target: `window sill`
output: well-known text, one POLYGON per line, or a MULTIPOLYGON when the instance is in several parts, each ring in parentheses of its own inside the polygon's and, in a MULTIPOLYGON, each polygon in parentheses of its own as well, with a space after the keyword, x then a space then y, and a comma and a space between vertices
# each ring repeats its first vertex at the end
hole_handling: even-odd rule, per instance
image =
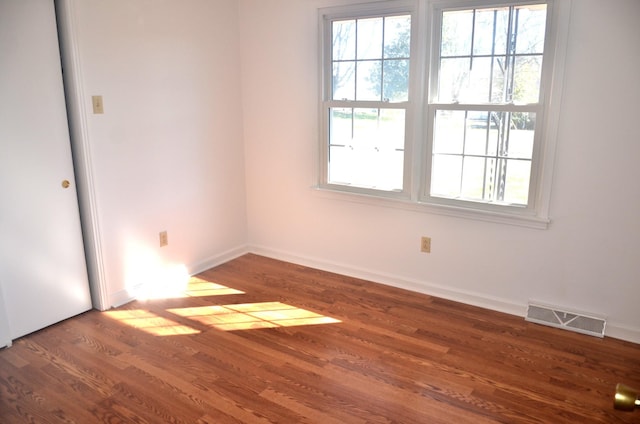
POLYGON ((326 199, 345 201, 381 207, 386 207, 418 212, 435 214, 455 217, 524 227, 543 230, 547 229, 550 223, 550 219, 536 216, 523 215, 519 215, 445 205, 433 204, 405 199, 380 197, 363 193, 345 192, 320 186, 313 186, 314 195, 326 199))

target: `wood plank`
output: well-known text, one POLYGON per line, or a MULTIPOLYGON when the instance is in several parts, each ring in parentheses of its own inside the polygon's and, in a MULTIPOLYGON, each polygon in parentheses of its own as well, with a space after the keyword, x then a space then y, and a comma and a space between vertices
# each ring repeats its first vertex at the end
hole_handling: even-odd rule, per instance
POLYGON ((5 423, 236 423, 354 423, 611 423, 639 423, 640 413, 613 410, 613 391, 618 381, 640 389, 640 345, 609 338, 600 339, 525 322, 522 318, 250 254, 207 271, 194 278, 193 290, 177 298, 133 302, 110 313, 91 311, 15 341, 13 347, 0 350, 0 422, 5 423), (314 325, 317 315, 339 321, 314 325), (252 319, 265 329, 243 329, 252 319))

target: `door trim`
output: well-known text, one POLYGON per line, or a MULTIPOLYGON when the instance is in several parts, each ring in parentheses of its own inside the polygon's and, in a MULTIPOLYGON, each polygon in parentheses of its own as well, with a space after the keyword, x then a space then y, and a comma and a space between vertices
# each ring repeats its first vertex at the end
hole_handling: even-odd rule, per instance
POLYGON ((63 79, 68 118, 80 213, 82 230, 92 302, 93 307, 99 310, 105 310, 110 308, 108 286, 103 254, 103 243, 98 210, 98 201, 95 188, 91 147, 88 125, 87 108, 82 106, 86 103, 87 97, 83 90, 84 84, 82 78, 82 65, 80 59, 77 32, 77 23, 74 12, 75 8, 73 0, 55 0, 56 17, 58 26, 58 33, 63 71, 63 79))

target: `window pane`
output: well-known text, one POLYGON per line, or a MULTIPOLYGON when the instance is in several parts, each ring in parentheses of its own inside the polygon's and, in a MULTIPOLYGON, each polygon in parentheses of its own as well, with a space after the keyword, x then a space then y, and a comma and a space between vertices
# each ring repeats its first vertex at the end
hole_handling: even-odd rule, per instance
POLYGON ((431 194, 436 196, 447 197, 458 197, 460 192, 462 169, 462 156, 454 155, 433 155, 432 164, 431 189, 431 194))
POLYGON ((410 42, 411 18, 408 14, 404 16, 394 16, 385 18, 384 39, 384 58, 409 58, 410 54, 410 42))
POLYGON ((357 22, 357 60, 370 59, 378 59, 382 58, 383 37, 383 18, 373 18, 369 19, 359 19, 357 22))
POLYGON ((382 98, 381 90, 382 66, 382 61, 378 60, 374 60, 370 61, 358 61, 356 67, 357 65, 356 100, 363 101, 371 100, 376 101, 380 101, 382 98))
POLYGON ((490 101, 492 102, 501 103, 506 102, 506 87, 505 80, 506 82, 507 61, 506 57, 502 56, 493 58, 493 70, 492 68, 493 75, 491 85, 491 96, 490 101))
POLYGON ((353 110, 349 108, 335 108, 330 110, 330 120, 329 124, 330 132, 329 161, 329 174, 328 181, 335 183, 347 183, 350 179, 349 166, 353 150, 351 145, 352 137, 353 110))
POLYGON ((470 59, 466 58, 460 59, 441 59, 441 68, 439 72, 439 77, 438 100, 445 103, 458 101, 466 96, 466 92, 469 85, 468 81, 470 65, 470 59))
POLYGON ((402 109, 381 109, 379 121, 378 138, 376 148, 377 153, 380 157, 378 163, 380 167, 377 171, 378 178, 377 187, 384 190, 401 190, 403 187, 404 165, 405 129, 405 125, 406 111, 402 109))
POLYGON ((542 56, 523 56, 515 58, 514 85, 513 101, 516 103, 538 103, 539 99, 542 62, 542 56))
POLYGON ((390 191, 402 191, 404 187, 403 174, 404 176, 404 151, 394 151, 389 157, 384 165, 384 173, 380 173, 381 180, 382 180, 378 186, 382 189, 390 191))
POLYGON ((533 154, 535 119, 535 113, 512 113, 510 122, 509 139, 508 148, 504 155, 510 158, 532 159, 533 154))
POLYGON ((492 74, 492 67, 493 61, 491 57, 473 58, 470 77, 469 88, 466 96, 464 96, 464 101, 474 103, 486 103, 490 101, 491 88, 492 82, 491 78, 492 74))
POLYGON ((344 146, 350 144, 353 135, 352 130, 352 124, 353 110, 349 108, 334 108, 330 110, 330 120, 329 124, 330 134, 330 145, 340 145, 344 146))
POLYGON ((474 55, 502 55, 506 54, 506 45, 509 16, 509 12, 508 8, 501 8, 499 9, 482 9, 476 11, 475 23, 474 46, 473 51, 474 55))
POLYGON ((404 159, 405 121, 405 111, 396 109, 332 108, 330 112, 330 121, 329 172, 328 183, 339 184, 384 190, 402 190, 403 184, 404 159))
POLYGON ((502 144, 503 137, 504 133, 503 117, 503 113, 497 112, 489 112, 488 137, 487 155, 497 156, 499 152, 499 148, 502 144))
POLYGON ((528 196, 531 168, 531 161, 507 160, 505 185, 504 194, 504 201, 508 203, 520 205, 526 205, 528 202, 528 196))
POLYGON ((366 143, 373 144, 378 136, 377 132, 378 126, 378 121, 379 109, 366 109, 358 108, 354 110, 353 137, 353 141, 359 143, 366 143))
POLYGON ((409 71, 409 60, 401 59, 395 60, 384 60, 383 64, 384 68, 383 77, 383 100, 395 102, 408 101, 409 71))
POLYGON ((464 11, 455 11, 443 12, 442 22, 441 43, 441 57, 460 56, 467 56, 471 54, 471 47, 473 23, 473 10, 466 10, 464 11))
MULTIPOLYGON (((483 200, 485 192, 485 177, 487 169, 486 169, 485 165, 488 160, 486 158, 476 157, 465 157, 463 163, 463 174, 461 188, 461 197, 472 200, 483 200)), ((489 167, 489 180, 491 176, 489 167)), ((490 162, 493 159, 489 159, 490 162)))
POLYGON ((354 100, 355 96, 355 61, 350 61, 348 62, 334 62, 332 75, 333 93, 332 98, 335 100, 354 100))
POLYGON ((465 154, 480 155, 495 154, 495 141, 489 137, 489 131, 491 124, 489 120, 489 113, 485 111, 467 111, 466 129, 464 151, 465 154))
POLYGON ((517 36, 515 53, 518 54, 541 54, 544 49, 544 44, 546 21, 546 5, 532 5, 514 8, 517 22, 517 36))
POLYGON ((433 153, 451 153, 462 154, 465 135, 465 111, 453 111, 437 110, 434 126, 434 136, 433 153))
POLYGON ((334 61, 343 60, 355 60, 355 43, 356 39, 355 34, 355 20, 349 20, 347 21, 334 21, 332 24, 332 57, 334 61))
POLYGON ((329 149, 329 159, 328 178, 328 182, 332 184, 348 184, 352 180, 351 173, 351 164, 353 161, 352 157, 353 149, 349 146, 336 145, 338 146, 331 145, 329 149))
POLYGON ((401 109, 381 109, 380 114, 379 129, 380 145, 386 149, 391 149, 397 151, 404 151, 405 137, 405 110, 401 109))

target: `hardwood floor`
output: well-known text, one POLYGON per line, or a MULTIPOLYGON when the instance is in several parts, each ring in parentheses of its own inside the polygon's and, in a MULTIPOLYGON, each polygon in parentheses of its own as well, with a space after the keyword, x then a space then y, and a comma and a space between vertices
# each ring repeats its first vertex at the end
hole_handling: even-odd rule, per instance
POLYGON ((613 391, 618 381, 640 389, 640 345, 609 338, 601 339, 535 325, 516 317, 248 254, 193 278, 186 297, 135 302, 106 313, 91 311, 18 340, 11 348, 0 350, 0 423, 319 423, 640 423, 640 411, 624 412, 613 410, 613 391))

